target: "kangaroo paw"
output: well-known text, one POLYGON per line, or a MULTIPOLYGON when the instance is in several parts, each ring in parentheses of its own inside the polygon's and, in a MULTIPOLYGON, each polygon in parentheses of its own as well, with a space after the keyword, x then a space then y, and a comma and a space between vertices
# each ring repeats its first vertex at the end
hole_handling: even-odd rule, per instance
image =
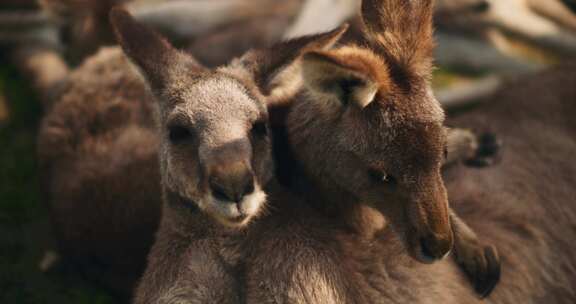
POLYGON ((497 250, 494 246, 485 246, 478 243, 473 244, 466 244, 466 246, 460 246, 455 251, 456 260, 472 284, 476 293, 482 298, 487 297, 493 290, 498 283, 500 279, 501 268, 500 261, 497 250))
POLYGON ((485 167, 494 164, 499 155, 502 144, 501 140, 493 133, 484 133, 478 137, 478 147, 474 156, 466 161, 466 165, 473 167, 485 167))

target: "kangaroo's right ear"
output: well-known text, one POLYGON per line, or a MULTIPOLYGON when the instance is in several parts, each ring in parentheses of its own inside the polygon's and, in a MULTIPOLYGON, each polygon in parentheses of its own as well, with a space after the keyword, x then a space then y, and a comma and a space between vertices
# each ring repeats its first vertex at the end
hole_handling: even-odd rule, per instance
POLYGON ((150 28, 136 21, 129 12, 122 8, 116 7, 111 10, 110 15, 110 20, 115 33, 116 38, 127 56, 138 66, 153 89, 162 89, 170 82, 170 78, 178 74, 179 72, 187 74, 201 70, 202 68, 192 57, 177 50, 164 38, 150 28))
POLYGON ((346 47, 338 50, 324 51, 314 51, 306 53, 303 57, 302 71, 304 83, 311 93, 322 96, 318 100, 329 101, 328 105, 341 107, 350 105, 362 109, 372 103, 380 89, 388 90, 391 86, 387 74, 387 68, 383 61, 370 52, 360 48, 352 47, 346 47))

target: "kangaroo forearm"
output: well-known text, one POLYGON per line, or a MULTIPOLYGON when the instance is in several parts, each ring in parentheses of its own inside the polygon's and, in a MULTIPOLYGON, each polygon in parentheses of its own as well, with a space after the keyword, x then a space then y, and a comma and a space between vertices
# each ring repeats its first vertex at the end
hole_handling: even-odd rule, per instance
POLYGON ((445 166, 465 160, 471 158, 475 153, 478 147, 478 143, 476 135, 471 132, 470 130, 457 128, 452 128, 447 130, 447 154, 442 166, 445 166))

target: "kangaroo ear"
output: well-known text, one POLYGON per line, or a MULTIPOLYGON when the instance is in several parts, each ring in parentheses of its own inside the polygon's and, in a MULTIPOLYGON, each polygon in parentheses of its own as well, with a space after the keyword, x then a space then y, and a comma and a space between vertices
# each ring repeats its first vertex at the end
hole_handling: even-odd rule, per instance
POLYGON ((164 88, 169 81, 171 76, 180 72, 188 74, 202 69, 202 67, 190 56, 180 52, 173 47, 169 42, 153 30, 144 25, 139 23, 123 8, 113 8, 110 13, 110 20, 115 33, 116 38, 127 56, 138 66, 153 89, 159 89, 164 88))
POLYGON ((371 103, 374 99, 378 90, 378 85, 371 72, 367 62, 355 56, 343 56, 333 52, 320 52, 315 51, 307 53, 303 57, 303 73, 304 83, 312 93, 323 95, 322 100, 326 100, 335 101, 338 106, 354 105, 362 109, 371 103))
POLYGON ((391 64, 390 68, 391 76, 395 78, 396 82, 404 87, 409 87, 411 75, 430 76, 432 64, 432 53, 434 45, 432 24, 434 11, 433 0, 363 0, 361 8, 362 20, 365 26, 365 35, 375 51, 387 59, 387 62, 391 64))
POLYGON ((285 85, 288 82, 294 82, 293 77, 282 77, 281 81, 278 80, 278 76, 291 68, 296 61, 304 52, 312 50, 325 50, 334 46, 349 27, 345 24, 329 32, 313 35, 305 36, 276 44, 268 48, 251 51, 241 59, 245 66, 249 68, 254 76, 256 83, 264 95, 269 95, 272 90, 276 87, 285 85))

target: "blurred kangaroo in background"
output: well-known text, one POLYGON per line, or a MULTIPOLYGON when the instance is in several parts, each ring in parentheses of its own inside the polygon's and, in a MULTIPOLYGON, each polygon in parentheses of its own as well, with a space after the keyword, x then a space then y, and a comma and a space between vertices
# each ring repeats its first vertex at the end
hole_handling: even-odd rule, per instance
POLYGON ((455 116, 448 122, 475 129, 495 131, 505 143, 499 156, 503 159, 498 165, 480 170, 469 170, 457 165, 447 171, 445 179, 452 206, 472 228, 482 232, 482 237, 498 247, 502 264, 502 280, 489 298, 491 303, 573 303, 576 299, 576 246, 573 240, 576 236, 576 163, 573 158, 576 147, 576 123, 573 118, 576 114, 576 63, 568 62, 560 66, 508 85, 493 97, 494 102, 455 116))

